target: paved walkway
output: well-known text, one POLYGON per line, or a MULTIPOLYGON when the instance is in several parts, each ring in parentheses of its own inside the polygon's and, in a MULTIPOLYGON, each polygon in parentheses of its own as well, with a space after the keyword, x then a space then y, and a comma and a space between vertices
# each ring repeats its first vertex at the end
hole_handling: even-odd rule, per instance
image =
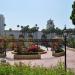
MULTIPOLYGON (((54 66, 60 61, 64 62, 64 56, 60 57, 53 57, 52 54, 51 49, 49 48, 46 54, 42 54, 41 57, 41 59, 31 60, 14 60, 13 57, 14 55, 10 52, 12 51, 8 51, 7 53, 7 57, 6 58, 7 62, 9 62, 11 64, 17 63, 21 62, 27 65, 35 66, 33 65, 38 66, 39 65, 40 66, 49 67, 54 66)), ((67 48, 67 67, 70 68, 74 68, 75 70, 75 52, 70 50, 69 49, 71 48, 67 48)), ((40 48, 44 48, 46 51, 46 48, 42 47, 40 48)))

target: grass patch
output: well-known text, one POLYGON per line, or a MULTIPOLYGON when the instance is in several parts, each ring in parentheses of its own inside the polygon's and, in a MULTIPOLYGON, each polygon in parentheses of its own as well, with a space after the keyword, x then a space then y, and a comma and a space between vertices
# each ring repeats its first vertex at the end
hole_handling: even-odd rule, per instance
MULTIPOLYGON (((60 63, 56 66, 54 67, 46 68, 42 66, 43 67, 39 66, 37 67, 33 66, 35 67, 30 67, 30 65, 27 66, 21 63, 13 65, 11 65, 7 63, 5 64, 1 63, 0 66, 0 75, 65 75, 64 65, 61 63, 60 63)), ((69 68, 66 73, 66 75, 74 75, 74 74, 69 68)))

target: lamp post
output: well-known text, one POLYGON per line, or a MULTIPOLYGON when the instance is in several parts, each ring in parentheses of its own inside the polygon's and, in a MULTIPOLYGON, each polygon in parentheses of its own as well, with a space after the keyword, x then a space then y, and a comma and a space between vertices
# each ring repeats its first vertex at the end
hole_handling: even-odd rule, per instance
MULTIPOLYGON (((6 25, 7 24, 4 24, 4 28, 6 25)), ((6 37, 6 31, 4 32, 5 34, 6 37)))
MULTIPOLYGON (((4 44, 5 56, 6 58, 6 39, 4 43, 4 44)), ((6 31, 4 29, 5 39, 6 37, 6 31)), ((6 25, 7 24, 4 24, 4 28, 6 25)))
POLYGON ((65 68, 65 72, 67 68, 66 57, 66 48, 67 38, 66 27, 65 25, 64 32, 64 41, 65 53, 65 66, 64 64, 65 68))

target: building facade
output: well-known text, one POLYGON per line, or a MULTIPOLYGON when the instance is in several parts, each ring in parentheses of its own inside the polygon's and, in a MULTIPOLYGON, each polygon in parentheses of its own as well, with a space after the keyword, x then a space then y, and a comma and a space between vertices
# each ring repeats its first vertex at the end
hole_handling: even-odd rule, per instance
POLYGON ((5 29, 4 25, 5 23, 5 19, 3 15, 0 15, 0 35, 3 35, 4 33, 4 29, 5 29))
MULTIPOLYGON (((5 23, 5 19, 3 15, 0 15, 0 35, 8 36, 13 35, 15 35, 13 36, 17 39, 18 38, 21 33, 22 35, 22 32, 18 30, 10 30, 12 31, 8 30, 5 30, 5 25, 4 27, 5 23)), ((34 39, 41 39, 41 38, 43 34, 41 31, 36 31, 38 32, 30 33, 32 34, 34 39)), ((47 29, 51 28, 55 28, 54 27, 53 19, 52 21, 51 19, 47 21, 47 29)), ((56 35, 53 33, 51 33, 47 35, 47 38, 50 39, 56 35)), ((24 37, 26 40, 28 37, 28 33, 25 32, 24 37)))

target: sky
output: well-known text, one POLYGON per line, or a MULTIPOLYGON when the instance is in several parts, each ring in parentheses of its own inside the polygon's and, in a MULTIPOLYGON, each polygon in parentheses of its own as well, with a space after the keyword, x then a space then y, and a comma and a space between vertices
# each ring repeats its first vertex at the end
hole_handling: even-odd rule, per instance
POLYGON ((3 14, 5 18, 6 28, 4 29, 7 29, 12 28, 13 30, 17 29, 21 29, 19 28, 17 28, 18 23, 20 26, 24 26, 29 25, 31 27, 35 26, 35 24, 38 24, 39 30, 46 28, 47 20, 51 19, 50 18, 54 21, 55 27, 59 27, 59 28, 63 29, 66 23, 67 28, 73 28, 75 27, 72 23, 70 19, 70 17, 72 9, 72 5, 74 0, 0 0, 0 14, 3 14))

